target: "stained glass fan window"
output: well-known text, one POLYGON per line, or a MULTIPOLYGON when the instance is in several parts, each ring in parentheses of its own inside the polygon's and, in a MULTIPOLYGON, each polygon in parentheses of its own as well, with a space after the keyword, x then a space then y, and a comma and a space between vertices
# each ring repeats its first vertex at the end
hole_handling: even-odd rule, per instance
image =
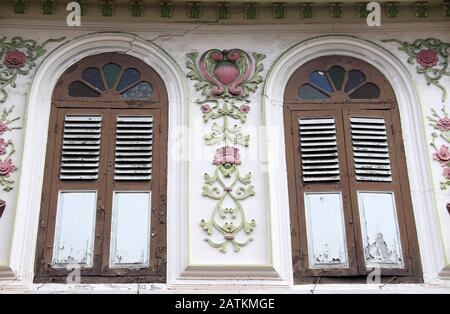
POLYGON ((128 99, 150 99, 153 93, 153 86, 148 82, 142 80, 140 70, 133 68, 122 69, 120 65, 113 63, 109 63, 100 68, 91 67, 84 70, 80 79, 71 83, 68 89, 68 95, 72 97, 100 97, 105 90, 110 90, 115 92, 123 98, 128 99))
POLYGON ((377 85, 371 82, 367 82, 365 74, 358 70, 345 71, 342 67, 336 65, 331 67, 326 71, 314 71, 309 76, 309 82, 301 85, 298 91, 299 98, 306 100, 325 100, 330 99, 335 92, 344 92, 349 99, 377 99, 380 95, 380 90, 377 85))

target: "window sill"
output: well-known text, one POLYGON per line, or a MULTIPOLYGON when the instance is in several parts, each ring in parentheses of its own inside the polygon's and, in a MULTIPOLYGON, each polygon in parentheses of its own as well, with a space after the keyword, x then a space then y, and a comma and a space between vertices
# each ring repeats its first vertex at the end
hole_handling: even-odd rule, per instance
POLYGON ((231 289, 226 289, 223 287, 214 287, 208 286, 208 290, 201 286, 194 288, 191 286, 183 286, 171 287, 164 284, 72 284, 33 284, 32 289, 21 289, 17 287, 0 286, 0 293, 18 293, 41 294, 130 294, 166 294, 183 293, 187 294, 196 293, 222 293, 227 294, 234 293, 271 294, 269 293, 288 294, 425 294, 450 294, 450 281, 440 280, 432 284, 369 284, 348 284, 294 285, 287 288, 261 287, 263 286, 242 287, 231 289))

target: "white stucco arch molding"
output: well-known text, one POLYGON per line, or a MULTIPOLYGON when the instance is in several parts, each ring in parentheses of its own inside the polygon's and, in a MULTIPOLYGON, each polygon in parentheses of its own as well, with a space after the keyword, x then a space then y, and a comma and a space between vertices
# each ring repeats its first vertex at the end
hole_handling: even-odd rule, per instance
MULTIPOLYGON (((45 58, 37 70, 30 90, 26 117, 24 150, 18 200, 10 262, 10 266, 16 275, 18 282, 27 287, 31 287, 33 276, 36 237, 38 225, 43 179, 43 174, 52 92, 57 81, 66 69, 81 59, 90 55, 108 52, 120 52, 136 57, 145 62, 161 76, 167 89, 169 102, 169 137, 181 126, 187 126, 187 113, 189 94, 185 75, 177 63, 159 47, 135 35, 122 33, 93 33, 76 38, 60 46, 45 58)), ((184 269, 187 262, 184 242, 186 238, 186 211, 187 197, 185 181, 186 163, 175 156, 178 152, 169 148, 168 155, 167 217, 168 255, 167 275, 169 281, 184 269)), ((187 143, 186 138, 181 138, 182 143, 187 143)))
POLYGON ((271 132, 267 132, 269 152, 280 152, 268 155, 270 203, 273 240, 272 246, 274 251, 273 257, 279 261, 289 273, 292 273, 291 258, 291 241, 289 231, 289 217, 288 186, 286 176, 287 172, 285 154, 283 111, 283 99, 285 88, 290 77, 298 68, 307 62, 318 57, 329 55, 340 55, 349 56, 361 59, 373 65, 384 74, 394 89, 399 104, 411 191, 425 280, 429 282, 433 281, 445 264, 436 214, 431 174, 429 170, 429 158, 425 149, 428 145, 425 138, 420 100, 412 78, 404 64, 391 53, 384 48, 372 42, 354 37, 341 35, 332 35, 313 38, 300 43, 287 50, 273 65, 269 71, 265 83, 263 105, 265 123, 271 132))

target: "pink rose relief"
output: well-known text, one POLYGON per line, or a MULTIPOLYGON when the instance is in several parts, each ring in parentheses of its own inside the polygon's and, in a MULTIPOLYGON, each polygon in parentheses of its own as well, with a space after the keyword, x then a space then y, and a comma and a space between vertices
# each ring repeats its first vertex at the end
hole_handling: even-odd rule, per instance
POLYGON ((1 135, 7 131, 9 130, 9 129, 6 123, 2 122, 0 122, 0 135, 1 135))
POLYGON ((0 175, 3 176, 9 176, 11 172, 13 172, 18 169, 16 168, 17 167, 13 164, 11 159, 8 159, 4 161, 0 161, 0 175))
POLYGON ((450 167, 444 167, 443 172, 443 176, 448 180, 450 180, 450 167))
POLYGON ((210 105, 206 104, 205 104, 201 106, 201 109, 202 113, 208 113, 212 110, 211 109, 210 105))
POLYGON ((8 51, 5 55, 3 62, 5 66, 11 69, 14 68, 21 68, 25 66, 26 62, 26 56, 23 52, 16 50, 12 50, 14 51, 8 51))
POLYGON ((447 117, 443 117, 445 118, 440 118, 437 123, 437 126, 439 130, 444 131, 450 131, 450 119, 447 117))
POLYGON ((419 52, 416 57, 417 62, 423 67, 426 68, 432 67, 438 64, 438 56, 436 52, 430 49, 426 49, 419 52))
POLYGON ((215 52, 210 55, 212 56, 210 56, 212 60, 216 62, 224 60, 223 59, 223 54, 219 52, 215 52))
POLYGON ((2 155, 6 153, 6 148, 7 148, 9 143, 3 138, 0 138, 0 155, 2 155))
POLYGON ((250 111, 250 107, 249 106, 244 104, 245 105, 241 105, 239 109, 240 112, 243 113, 248 113, 250 111))
POLYGON ((435 153, 433 154, 433 158, 438 161, 444 163, 449 162, 450 160, 450 153, 449 149, 446 145, 442 145, 439 150, 435 153))
POLYGON ((240 60, 241 57, 239 53, 235 52, 230 52, 227 57, 229 58, 227 59, 233 62, 236 62, 240 60))
POLYGON ((241 164, 240 158, 239 149, 234 147, 230 147, 226 146, 216 150, 216 153, 213 162, 214 165, 228 164, 226 163, 238 165, 241 164))

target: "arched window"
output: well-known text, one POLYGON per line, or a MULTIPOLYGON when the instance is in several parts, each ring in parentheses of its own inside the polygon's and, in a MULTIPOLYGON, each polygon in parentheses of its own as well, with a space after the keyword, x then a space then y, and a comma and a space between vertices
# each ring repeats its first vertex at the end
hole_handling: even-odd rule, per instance
POLYGON ((48 140, 37 247, 35 271, 35 282, 64 282, 73 268, 81 268, 81 282, 165 282, 166 231, 165 226, 165 216, 168 102, 164 83, 157 73, 142 61, 120 53, 106 53, 85 58, 68 69, 60 78, 53 93, 48 140))
POLYGON ((308 62, 294 73, 287 84, 284 109, 288 172, 289 176, 294 270, 294 276, 297 282, 317 281, 317 277, 321 277, 321 282, 334 281, 336 277, 345 278, 349 277, 363 279, 377 267, 383 276, 395 276, 398 280, 421 280, 421 268, 407 174, 398 108, 394 92, 385 77, 368 63, 350 57, 328 56, 308 62))

